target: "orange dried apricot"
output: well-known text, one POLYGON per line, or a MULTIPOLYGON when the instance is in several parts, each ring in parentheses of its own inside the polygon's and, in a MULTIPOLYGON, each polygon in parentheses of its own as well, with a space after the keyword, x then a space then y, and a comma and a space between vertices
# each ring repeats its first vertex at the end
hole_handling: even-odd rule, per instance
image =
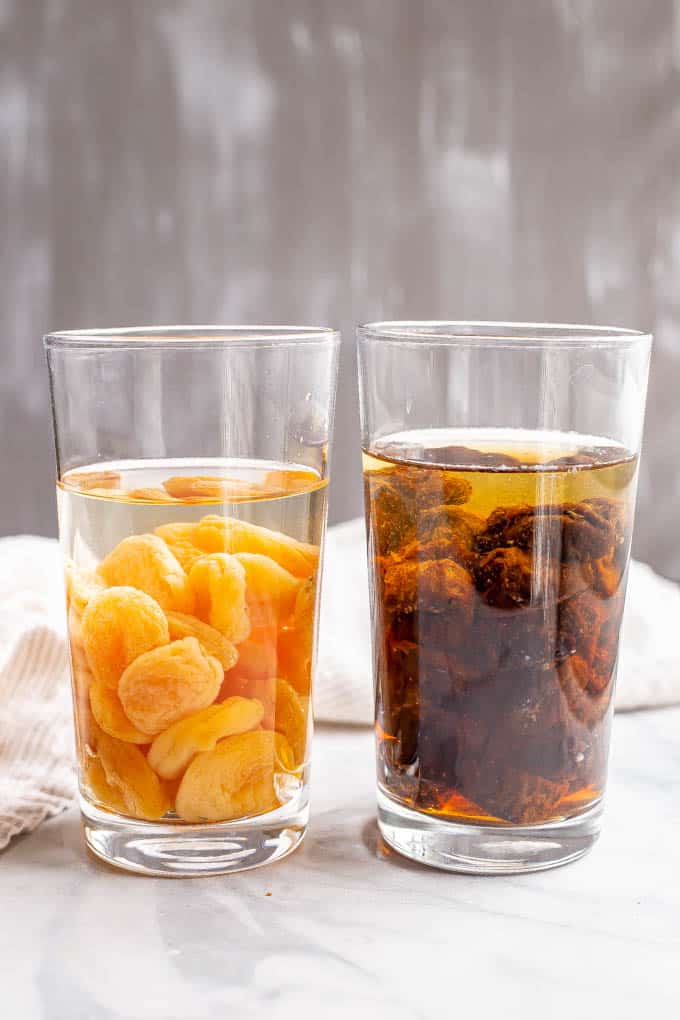
POLYGON ((99 565, 98 572, 107 584, 128 586, 147 592, 163 609, 191 613, 193 609, 193 599, 186 573, 166 544, 159 536, 151 534, 130 535, 121 541, 99 565))
POLYGON ((104 732, 117 739, 135 744, 144 744, 149 742, 149 735, 142 732, 135 728, 125 713, 117 693, 100 681, 94 680, 89 685, 89 700, 92 713, 97 724, 104 732))
POLYGON ((246 573, 246 598, 251 620, 252 626, 262 626, 292 612, 301 582, 272 558, 258 553, 235 553, 234 557, 242 564, 246 573))
POLYGON ((239 658, 234 671, 239 677, 255 680, 275 676, 277 672, 277 628, 273 625, 253 628, 247 640, 241 643, 238 647, 239 658))
POLYGON ((188 573, 195 560, 206 554, 205 550, 198 548, 193 542, 195 524, 184 522, 176 522, 156 527, 154 534, 161 538, 168 546, 173 554, 186 572, 188 573))
POLYGON ((257 730, 225 738, 212 750, 199 753, 188 766, 177 792, 176 809, 180 817, 189 822, 212 822, 265 812, 276 808, 279 802, 274 787, 274 778, 278 765, 276 735, 270 731, 257 730))
POLYGON ((101 807, 117 813, 124 814, 128 811, 120 790, 108 782, 103 765, 98 757, 87 757, 84 769, 84 779, 92 799, 101 807))
POLYGON ((258 486, 243 479, 215 476, 174 476, 163 481, 164 488, 172 497, 187 501, 221 500, 230 501, 241 499, 255 498, 259 495, 266 495, 258 486))
POLYGON ((172 503, 176 501, 163 489, 150 487, 143 487, 127 491, 128 498, 134 501, 157 503, 172 503))
POLYGON ((142 752, 135 745, 118 740, 100 731, 97 737, 97 752, 107 780, 120 794, 124 802, 127 813, 139 818, 154 820, 161 818, 171 806, 168 794, 148 763, 142 752))
POLYGON ((314 631, 314 618, 316 599, 316 578, 313 577, 304 582, 298 593, 293 615, 280 630, 277 649, 278 657, 278 673, 287 679, 299 694, 308 695, 311 687, 311 672, 313 653, 314 631))
POLYGON ((315 571, 319 557, 318 546, 302 543, 285 534, 233 518, 226 518, 215 515, 207 515, 194 528, 193 543, 208 552, 225 552, 234 553, 243 552, 258 553, 271 557, 282 567, 298 578, 305 578, 315 571))
POLYGON ((104 586, 102 581, 96 574, 79 569, 74 563, 68 562, 65 569, 67 607, 79 614, 83 613, 89 601, 97 592, 102 590, 104 586))
POLYGON ((101 489, 106 490, 115 489, 119 486, 121 479, 120 472, 109 470, 107 471, 73 472, 69 472, 63 477, 62 484, 66 487, 86 492, 95 489, 101 489))
POLYGON ((215 700, 223 679, 223 670, 219 661, 205 653, 196 638, 188 637, 139 655, 124 671, 119 681, 118 692, 124 712, 130 720, 141 732, 154 736, 175 722, 209 705, 215 700))
POLYGON ((262 721, 263 711, 261 703, 255 700, 232 696, 222 703, 210 706, 174 724, 155 738, 148 753, 148 761, 156 773, 164 779, 175 779, 181 775, 198 752, 213 750, 218 740, 255 729, 262 721))
POLYGON ((160 606, 147 594, 132 587, 113 587, 101 591, 90 599, 82 617, 82 638, 89 666, 96 678, 115 690, 124 670, 137 656, 169 642, 168 622, 160 606))
POLYGON ((281 678, 276 679, 276 697, 274 725, 276 730, 284 735, 291 746, 296 763, 301 764, 305 759, 307 736, 307 706, 294 689, 287 681, 281 678))
POLYGON ((224 671, 230 671, 235 665, 239 656, 236 646, 219 631, 196 617, 172 611, 166 613, 171 641, 192 636, 196 638, 207 653, 217 659, 221 664, 224 671))
POLYGON ((234 557, 225 553, 217 553, 203 556, 194 563, 189 574, 189 580, 195 596, 196 615, 219 631, 234 644, 238 644, 247 638, 251 629, 246 600, 246 571, 242 564, 234 557))
POLYGON ((238 697, 257 700, 263 708, 262 726, 266 729, 274 729, 276 694, 276 676, 250 678, 238 675, 238 669, 225 675, 218 699, 224 701, 232 697, 238 697))

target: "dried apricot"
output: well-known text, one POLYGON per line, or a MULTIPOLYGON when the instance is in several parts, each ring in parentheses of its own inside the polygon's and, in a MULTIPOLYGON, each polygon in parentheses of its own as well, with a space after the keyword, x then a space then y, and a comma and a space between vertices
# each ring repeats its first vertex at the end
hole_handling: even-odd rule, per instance
POLYGON ((252 680, 275 676, 277 672, 277 626, 271 625, 253 628, 247 640, 241 643, 238 647, 239 658, 234 671, 240 677, 252 680))
POLYGON ((176 640, 192 636, 196 638, 207 653, 217 659, 221 664, 224 671, 230 671, 235 665, 239 656, 236 646, 219 631, 196 617, 168 610, 167 615, 169 631, 171 640, 176 640))
POLYGON ((301 581, 267 555, 255 553, 235 553, 234 557, 242 564, 246 573, 246 598, 252 625, 261 626, 292 613, 297 595, 301 581))
POLYGON ((100 731, 97 738, 97 751, 108 783, 119 791, 128 813, 136 817, 152 820, 160 819, 171 807, 169 795, 151 768, 143 754, 135 745, 118 740, 100 731))
POLYGON ((278 658, 278 673, 287 679, 299 694, 308 695, 310 690, 314 635, 314 621, 316 598, 316 578, 309 578, 301 587, 297 596, 293 615, 280 630, 277 648, 278 658))
POLYGON ((203 501, 212 499, 226 501, 255 498, 259 495, 266 495, 258 486, 243 479, 238 479, 216 476, 174 476, 163 481, 164 488, 172 497, 187 501, 203 501))
POLYGON ((89 685, 89 701, 93 716, 100 728, 109 735, 123 741, 135 744, 149 743, 149 736, 135 728, 126 715, 117 693, 100 681, 94 680, 89 685))
POLYGON ((219 661, 205 653, 196 638, 188 637, 139 655, 125 670, 119 681, 118 692, 124 712, 130 720, 140 731, 154 736, 175 722, 209 705, 215 700, 223 679, 223 670, 219 661))
POLYGON ((177 793, 176 808, 178 815, 187 821, 193 822, 226 820, 268 811, 277 807, 279 802, 274 787, 275 772, 279 768, 276 735, 270 731, 258 730, 229 737, 219 742, 213 750, 199 753, 187 768, 177 793))
POLYGON ((99 592, 90 599, 82 618, 82 638, 89 666, 96 678, 115 690, 124 670, 137 656, 165 644, 169 641, 168 623, 164 614, 157 602, 147 594, 132 587, 113 587, 99 592))
POLYGON ((257 700, 263 708, 262 726, 266 729, 274 729, 276 697, 276 678, 273 676, 250 678, 238 675, 238 671, 236 670, 225 675, 224 681, 218 697, 221 701, 236 697, 257 700))
POLYGON ((177 522, 157 527, 154 533, 164 541, 183 568, 188 573, 195 560, 206 554, 205 550, 198 548, 193 542, 195 524, 184 522, 177 522))
POLYGON ((235 644, 239 644, 247 638, 250 632, 250 623, 246 600, 246 571, 242 564, 234 557, 224 552, 204 556, 192 565, 189 575, 189 580, 195 596, 196 615, 221 632, 224 636, 235 644))
POLYGON ((305 702, 288 682, 280 677, 276 679, 276 700, 274 725, 276 730, 284 735, 288 741, 292 749, 296 764, 304 763, 307 740, 307 712, 305 702))
POLYGON ((155 738, 148 753, 148 761, 156 773, 164 779, 175 779, 181 775, 198 752, 213 750, 218 741, 226 737, 256 729, 262 720, 263 710, 261 703, 255 700, 232 696, 222 703, 210 706, 174 724, 155 738))
POLYGON ((159 536, 151 534, 130 535, 122 540, 99 565, 98 572, 107 584, 128 586, 139 589, 154 598, 163 609, 191 613, 193 609, 193 599, 186 573, 166 544, 159 536))
POLYGON ((157 503, 172 503, 176 501, 164 489, 149 487, 143 487, 127 491, 128 498, 134 501, 157 503))
POLYGON ((86 492, 95 488, 107 490, 117 488, 122 480, 119 472, 109 470, 107 471, 75 472, 69 472, 62 478, 62 484, 66 487, 86 492))
POLYGON ((225 552, 234 553, 243 552, 258 553, 271 557, 282 567, 298 578, 305 578, 315 571, 319 557, 318 546, 299 542, 287 535, 253 524, 233 518, 226 518, 215 515, 207 515, 194 528, 193 543, 208 552, 225 552))
POLYGON ((119 789, 109 783, 103 765, 98 757, 88 757, 84 769, 84 779, 93 800, 100 806, 117 813, 125 814, 127 810, 125 802, 119 789))
POLYGON ((104 587, 103 583, 97 575, 80 569, 70 562, 65 567, 66 591, 66 601, 69 609, 74 609, 77 613, 82 614, 91 598, 104 587))

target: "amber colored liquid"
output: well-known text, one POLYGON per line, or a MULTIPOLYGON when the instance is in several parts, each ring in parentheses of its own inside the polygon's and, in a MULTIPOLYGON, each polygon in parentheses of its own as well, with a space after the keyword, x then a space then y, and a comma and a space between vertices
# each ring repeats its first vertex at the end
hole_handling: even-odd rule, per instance
MULTIPOLYGON (((298 794, 304 780, 309 751, 310 695, 319 550, 324 529, 327 481, 307 467, 252 460, 157 460, 108 463, 65 473, 57 487, 61 541, 68 567, 69 627, 78 751, 83 795, 102 809, 151 821, 215 822, 270 811, 298 794), (120 607, 122 623, 113 614, 112 637, 101 627, 96 643, 85 641, 91 598, 112 587, 124 592, 136 589, 158 602, 155 612, 168 617, 170 643, 197 632, 205 654, 216 657, 212 642, 227 638, 231 653, 219 682, 204 703, 180 707, 173 718, 152 718, 164 691, 148 695, 150 715, 146 721, 132 716, 123 693, 122 676, 145 656, 121 658, 126 629, 134 636, 146 626, 134 597, 120 607), (235 635, 220 622, 230 617, 229 596, 212 593, 210 606, 194 582, 192 566, 199 558, 254 553, 284 580, 284 595, 248 578, 244 593, 249 632, 235 635), (247 740, 236 769, 233 758, 225 757, 224 773, 214 766, 192 781, 193 796, 180 791, 196 756, 237 738, 240 728, 217 732, 211 748, 204 726, 200 742, 192 744, 191 720, 233 698, 245 699, 243 728, 261 759, 252 762, 247 740), (166 594, 165 565, 135 546, 123 561, 118 552, 132 536, 142 536, 170 551, 176 596, 166 594), (180 767, 156 767, 163 757, 154 743, 177 722, 187 723, 173 745, 187 750, 180 767), (263 764, 261 730, 271 735, 272 759, 263 764), (100 569, 113 555, 119 555, 114 575, 100 569), (256 717, 249 708, 255 702, 264 707, 256 717), (228 790, 229 798, 214 797, 216 789, 228 790)), ((139 665, 135 682, 144 697, 145 673, 139 665)), ((185 697, 182 677, 168 698, 185 697)), ((185 687, 191 697, 193 663, 189 663, 185 687)), ((160 670, 150 667, 157 688, 160 670)))
POLYGON ((601 797, 605 783, 613 689, 631 531, 637 462, 624 449, 595 438, 545 433, 431 431, 387 437, 363 457, 373 608, 378 776, 383 792, 408 806, 454 820, 488 824, 532 824, 567 817, 587 809, 601 797))

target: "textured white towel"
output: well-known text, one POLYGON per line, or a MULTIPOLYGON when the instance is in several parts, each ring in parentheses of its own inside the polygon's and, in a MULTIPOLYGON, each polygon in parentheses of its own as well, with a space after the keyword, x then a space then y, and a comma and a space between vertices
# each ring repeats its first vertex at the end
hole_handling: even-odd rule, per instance
MULTIPOLYGON (((0 539, 0 850, 15 835, 33 828, 68 805, 75 793, 73 740, 64 617, 62 568, 58 544, 55 540, 27 537, 0 539)), ((323 587, 321 634, 315 694, 315 715, 319 721, 364 725, 372 722, 373 705, 370 662, 368 593, 363 520, 357 520, 329 529, 323 587)), ((661 578, 644 564, 632 563, 622 643, 616 704, 618 709, 651 707, 680 702, 680 661, 675 644, 675 630, 680 620, 680 587, 661 578)))
MULTIPOLYGON (((329 529, 325 552, 319 660, 315 693, 315 714, 317 719, 358 724, 370 723, 373 711, 370 651, 370 622, 364 528, 363 519, 356 519, 329 529)), ((680 586, 659 576, 647 565, 633 561, 630 567, 626 605, 622 632, 616 696, 617 710, 629 710, 680 703, 680 655, 674 632, 680 625, 680 586)))
POLYGON ((64 809, 74 796, 73 742, 66 648, 64 638, 62 571, 57 543, 47 539, 21 537, 0 540, 0 850, 16 835, 35 828, 40 822, 64 809))

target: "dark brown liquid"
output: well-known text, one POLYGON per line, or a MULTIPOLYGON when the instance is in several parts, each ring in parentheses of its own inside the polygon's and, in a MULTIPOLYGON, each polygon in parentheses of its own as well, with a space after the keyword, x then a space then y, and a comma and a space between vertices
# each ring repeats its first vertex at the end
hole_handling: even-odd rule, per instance
POLYGON ((429 446, 402 436, 363 456, 373 593, 379 783, 387 794, 409 806, 452 819, 488 823, 532 824, 568 816, 586 809, 600 798, 605 784, 613 687, 631 530, 637 461, 620 448, 566 441, 497 445, 486 442, 429 446))

